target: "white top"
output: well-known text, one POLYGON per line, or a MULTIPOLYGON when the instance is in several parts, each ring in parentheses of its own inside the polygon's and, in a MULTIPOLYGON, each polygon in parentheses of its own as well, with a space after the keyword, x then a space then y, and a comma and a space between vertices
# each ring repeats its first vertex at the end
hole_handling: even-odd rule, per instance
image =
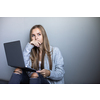
POLYGON ((39 70, 41 70, 41 61, 39 61, 39 70))

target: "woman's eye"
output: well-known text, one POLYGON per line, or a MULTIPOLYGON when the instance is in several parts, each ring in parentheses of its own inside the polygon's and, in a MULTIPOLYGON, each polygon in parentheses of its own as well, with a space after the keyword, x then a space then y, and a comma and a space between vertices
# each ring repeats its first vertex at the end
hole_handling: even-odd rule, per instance
POLYGON ((33 38, 35 35, 32 35, 33 38))
POLYGON ((37 34, 40 35, 42 34, 37 34))

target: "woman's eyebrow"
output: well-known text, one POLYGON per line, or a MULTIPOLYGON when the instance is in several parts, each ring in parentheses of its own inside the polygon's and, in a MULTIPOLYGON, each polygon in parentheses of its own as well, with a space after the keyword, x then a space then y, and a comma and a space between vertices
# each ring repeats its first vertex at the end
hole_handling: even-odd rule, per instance
POLYGON ((42 34, 39 32, 37 32, 37 34, 42 34))
MULTIPOLYGON (((35 33, 38 34, 42 34, 39 32, 35 33)), ((33 32, 32 35, 35 35, 33 32)))

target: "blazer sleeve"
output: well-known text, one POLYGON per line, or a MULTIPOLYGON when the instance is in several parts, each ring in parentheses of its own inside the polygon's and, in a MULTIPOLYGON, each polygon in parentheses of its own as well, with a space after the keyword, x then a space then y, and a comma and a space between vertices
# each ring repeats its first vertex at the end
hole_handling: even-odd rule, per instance
POLYGON ((57 47, 54 48, 56 49, 52 52, 55 53, 54 58, 55 66, 52 67, 55 67, 55 70, 50 70, 50 76, 46 78, 49 78, 53 80, 61 80, 64 76, 65 73, 64 68, 64 61, 62 55, 60 51, 57 47))
POLYGON ((30 54, 31 50, 34 46, 29 43, 28 42, 23 52, 23 56, 25 64, 25 67, 27 67, 31 68, 30 63, 30 54))

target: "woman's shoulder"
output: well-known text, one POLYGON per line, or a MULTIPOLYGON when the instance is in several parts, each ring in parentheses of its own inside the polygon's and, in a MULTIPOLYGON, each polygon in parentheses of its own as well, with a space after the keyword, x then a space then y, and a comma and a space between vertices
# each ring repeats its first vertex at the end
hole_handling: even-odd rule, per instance
POLYGON ((50 51, 57 52, 59 52, 60 51, 58 47, 50 46, 50 51))
POLYGON ((60 59, 62 59, 62 54, 59 48, 57 47, 50 46, 50 48, 52 51, 53 49, 52 54, 54 58, 56 55, 57 59, 59 58, 60 59))

